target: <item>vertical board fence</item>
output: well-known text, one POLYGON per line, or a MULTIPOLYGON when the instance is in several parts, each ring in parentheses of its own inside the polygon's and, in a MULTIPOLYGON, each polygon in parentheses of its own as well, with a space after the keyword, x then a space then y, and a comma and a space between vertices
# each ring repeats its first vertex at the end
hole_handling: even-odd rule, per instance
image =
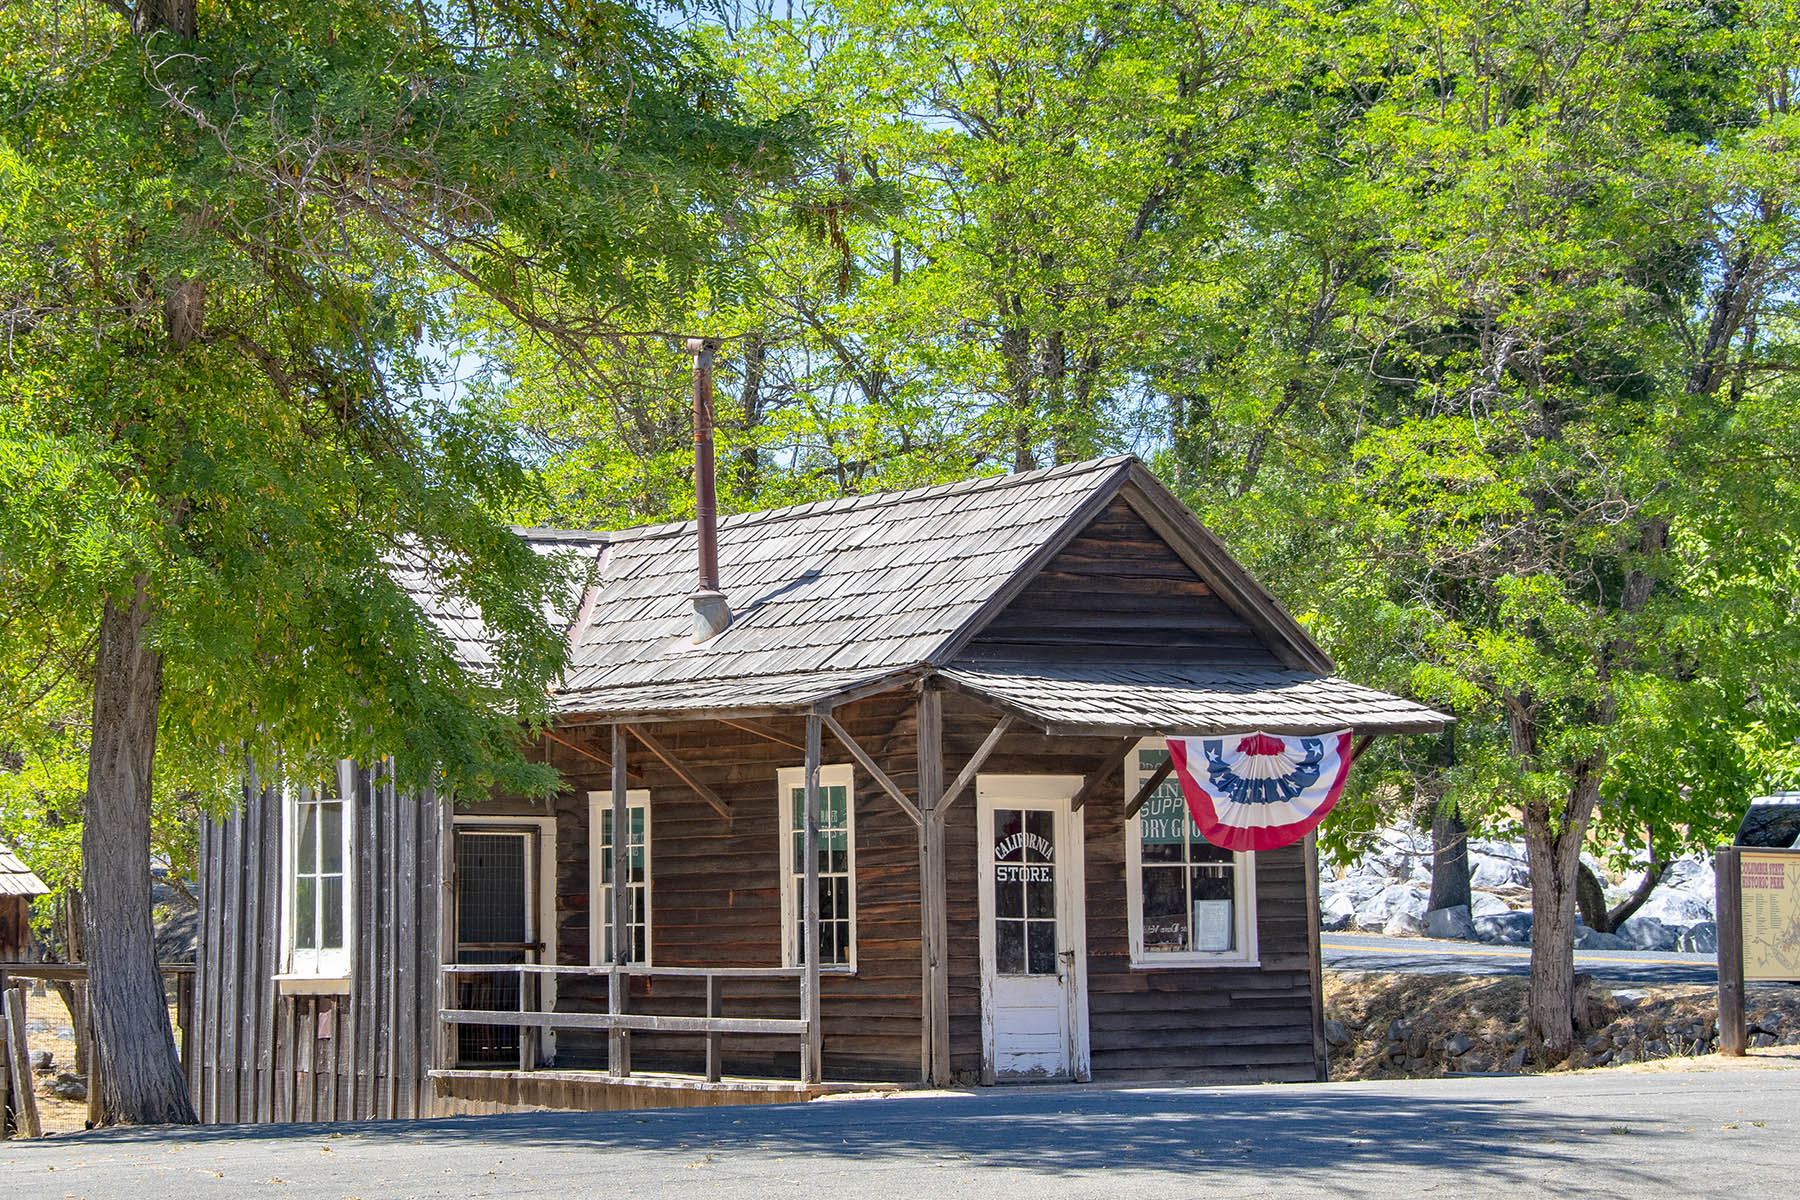
POLYGON ((201 829, 200 870, 206 903, 199 934, 195 1004, 199 1017, 188 1071, 200 1119, 206 1123, 335 1121, 426 1116, 434 1110, 430 1072, 436 1065, 442 868, 440 806, 433 796, 416 797, 398 792, 385 768, 356 770, 350 847, 349 984, 323 990, 315 981, 283 978, 283 797, 278 785, 261 786, 252 772, 238 811, 201 829))

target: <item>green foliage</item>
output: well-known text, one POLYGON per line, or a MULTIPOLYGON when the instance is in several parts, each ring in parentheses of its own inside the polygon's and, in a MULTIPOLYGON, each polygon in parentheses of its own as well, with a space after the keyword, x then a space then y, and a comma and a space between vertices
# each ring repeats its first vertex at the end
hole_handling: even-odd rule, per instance
MULTIPOLYGON (((36 861, 66 882, 87 746, 93 636, 104 603, 127 603, 141 578, 154 614, 150 637, 163 662, 157 788, 170 830, 186 805, 229 803, 246 759, 303 778, 338 758, 391 755, 408 784, 430 778, 459 795, 547 789, 555 776, 522 754, 564 650, 544 616, 570 593, 571 564, 536 556, 507 532, 506 515, 539 503, 541 488, 510 415, 490 396, 460 392, 445 381, 473 311, 502 311, 551 355, 580 344, 627 309, 733 285, 733 231, 744 195, 790 169, 807 122, 785 113, 748 121, 706 54, 641 10, 614 3, 411 6, 375 2, 270 7, 229 2, 202 6, 196 37, 134 28, 106 3, 0 6, 0 592, 0 738, 15 769, 5 782, 5 821, 36 861), (472 671, 397 574, 429 571, 453 612, 480 619, 491 661, 472 671)), ((172 834, 162 848, 180 866, 185 849, 172 834)))

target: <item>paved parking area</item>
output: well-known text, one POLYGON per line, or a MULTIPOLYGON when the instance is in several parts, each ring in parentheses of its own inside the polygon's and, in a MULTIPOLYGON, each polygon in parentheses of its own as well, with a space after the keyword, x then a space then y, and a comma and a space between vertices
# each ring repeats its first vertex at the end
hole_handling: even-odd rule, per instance
POLYGON ((1194 1089, 1025 1089, 832 1101, 793 1106, 599 1114, 541 1113, 362 1126, 120 1131, 0 1144, 0 1194, 20 1200, 76 1197, 199 1200, 247 1197, 613 1197, 857 1195, 866 1199, 980 1197, 1045 1200, 1051 1197, 1452 1196, 1772 1196, 1791 1191, 1792 1153, 1800 1131, 1800 1058, 1771 1056, 1758 1066, 1679 1073, 1631 1069, 1554 1076, 1194 1089))
MULTIPOLYGON (((1434 974, 1457 973, 1529 976, 1530 948, 1415 937, 1386 937, 1381 935, 1338 932, 1324 934, 1321 941, 1324 965, 1332 969, 1434 974)), ((1612 986, 1638 986, 1660 984, 1717 984, 1716 956, 1673 952, 1576 950, 1575 969, 1592 975, 1599 981, 1612 986)))

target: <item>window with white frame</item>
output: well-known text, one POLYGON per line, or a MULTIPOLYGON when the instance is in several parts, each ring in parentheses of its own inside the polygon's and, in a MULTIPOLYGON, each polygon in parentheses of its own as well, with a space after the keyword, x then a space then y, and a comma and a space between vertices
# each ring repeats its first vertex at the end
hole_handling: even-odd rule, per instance
POLYGON ((341 779, 320 781, 317 786, 286 790, 283 809, 284 853, 285 973, 299 977, 343 978, 349 975, 350 894, 346 866, 350 860, 352 807, 341 779))
MULTIPOLYGON (((1128 904, 1131 957, 1135 967, 1164 967, 1254 963, 1257 955, 1254 853, 1224 850, 1207 842, 1190 818, 1178 779, 1170 773, 1127 825, 1128 904)), ((1163 739, 1145 739, 1126 758, 1124 796, 1131 799, 1169 757, 1163 739)))
MULTIPOLYGON (((853 770, 849 764, 822 766, 819 773, 819 835, 818 848, 820 968, 855 969, 855 906, 853 770)), ((805 777, 804 768, 786 768, 778 773, 782 837, 784 961, 789 966, 804 965, 804 901, 805 777)))
MULTIPOLYGON (((647 964, 651 961, 651 894, 652 890, 649 792, 634 789, 627 792, 627 914, 630 937, 629 962, 647 964)), ((591 929, 590 952, 594 964, 612 962, 613 846, 613 812, 610 792, 592 792, 589 797, 591 929)))

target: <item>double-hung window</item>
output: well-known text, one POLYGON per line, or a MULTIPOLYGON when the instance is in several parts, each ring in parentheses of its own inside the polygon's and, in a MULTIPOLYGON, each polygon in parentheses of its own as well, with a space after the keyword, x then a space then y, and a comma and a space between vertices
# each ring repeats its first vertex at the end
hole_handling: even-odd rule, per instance
MULTIPOLYGON (((651 852, 649 793, 644 790, 627 791, 627 926, 630 938, 628 961, 648 965, 652 955, 651 852)), ((613 813, 610 792, 591 792, 589 797, 591 929, 590 952, 593 963, 610 963, 613 959, 612 930, 613 878, 613 813)))
POLYGON ((339 980, 349 975, 349 937, 351 900, 347 871, 351 851, 352 807, 348 785, 351 772, 341 768, 336 779, 321 780, 314 786, 285 790, 283 803, 285 954, 284 973, 290 977, 339 980))
MULTIPOLYGON (((1131 957, 1134 967, 1171 967, 1252 964, 1257 960, 1254 853, 1224 850, 1207 842, 1190 818, 1178 779, 1171 773, 1127 824, 1128 907, 1131 957)), ((1169 757, 1163 739, 1145 739, 1127 757, 1123 793, 1129 800, 1169 757)))
MULTIPOLYGON (((819 829, 818 852, 819 904, 819 964, 822 969, 855 970, 855 899, 853 771, 849 764, 822 766, 819 773, 819 829)), ((782 897, 784 963, 790 966, 802 966, 806 962, 804 941, 805 831, 805 777, 803 768, 785 768, 778 773, 782 838, 781 858, 784 883, 782 897)))

